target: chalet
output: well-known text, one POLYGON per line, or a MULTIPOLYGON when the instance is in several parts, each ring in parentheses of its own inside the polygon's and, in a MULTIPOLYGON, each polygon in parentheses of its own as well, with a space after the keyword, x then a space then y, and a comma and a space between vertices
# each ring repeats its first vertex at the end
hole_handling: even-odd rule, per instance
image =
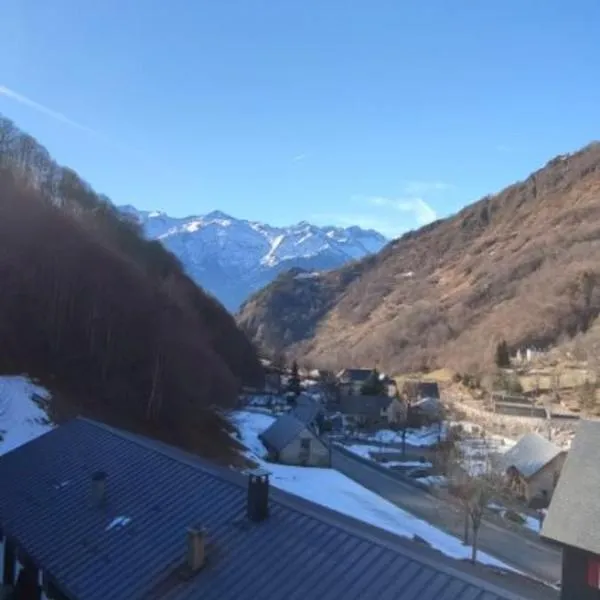
POLYGON ((566 460, 543 525, 541 536, 562 546, 563 555, 562 566, 561 600, 598 600, 600 596, 600 525, 598 505, 598 490, 600 490, 600 470, 598 466, 598 455, 600 451, 600 421, 581 421, 566 460))
POLYGON ((268 471, 260 470, 243 473, 219 468, 173 447, 84 419, 76 419, 0 457, 0 503, 1 549, 0 576, 4 592, 9 592, 18 580, 16 598, 67 600, 282 600, 288 598, 393 598, 397 600, 461 600, 480 598, 488 600, 523 600, 522 590, 528 583, 518 583, 484 573, 433 550, 308 501, 272 488, 268 471))
POLYGON ((329 466, 330 462, 329 446, 319 437, 320 430, 319 419, 322 415, 322 409, 319 403, 301 394, 293 411, 282 415, 275 420, 272 425, 258 436, 269 453, 269 458, 274 461, 291 465, 314 466, 329 466))
POLYGON ((362 392, 362 388, 372 374, 374 369, 364 369, 354 368, 352 369, 344 369, 338 373, 337 377, 341 396, 360 395, 362 392))
POLYGON ((401 394, 408 402, 412 404, 425 399, 440 399, 440 390, 437 382, 433 381, 428 381, 408 380, 404 382, 401 394))
POLYGON ((386 395, 372 396, 362 395, 344 395, 340 397, 339 411, 350 421, 362 427, 382 425, 388 425, 392 423, 402 423, 406 416, 405 404, 399 400, 386 395))
POLYGON ((529 433, 524 436, 510 449, 499 458, 508 479, 509 486, 516 495, 523 498, 530 503, 534 503, 540 508, 548 505, 558 481, 566 456, 566 452, 548 440, 536 433, 529 433))

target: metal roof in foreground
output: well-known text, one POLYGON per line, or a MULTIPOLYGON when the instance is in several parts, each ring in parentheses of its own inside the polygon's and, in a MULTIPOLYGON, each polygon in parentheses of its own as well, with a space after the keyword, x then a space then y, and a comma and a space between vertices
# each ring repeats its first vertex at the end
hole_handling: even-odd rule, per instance
POLYGON ((0 458, 0 526, 21 545, 36 563, 50 573, 63 592, 72 600, 145 600, 155 598, 170 600, 339 600, 363 599, 384 600, 516 600, 520 598, 452 566, 450 559, 435 560, 401 538, 302 499, 271 489, 269 518, 257 524, 246 518, 247 478, 243 474, 214 467, 175 448, 83 419, 75 419, 0 458), (186 579, 177 575, 186 554, 187 528, 200 526, 206 531, 206 565, 194 576, 186 579), (101 507, 90 501, 93 474, 105 473, 107 502, 101 507))

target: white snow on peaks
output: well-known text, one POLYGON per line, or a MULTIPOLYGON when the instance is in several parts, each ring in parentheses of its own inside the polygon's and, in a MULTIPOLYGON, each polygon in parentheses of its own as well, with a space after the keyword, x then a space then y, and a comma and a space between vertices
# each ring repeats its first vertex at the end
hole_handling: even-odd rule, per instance
POLYGON ((148 238, 159 240, 178 257, 192 278, 213 294, 231 310, 236 310, 249 295, 271 282, 280 272, 296 267, 309 271, 321 271, 337 268, 348 262, 379 251, 388 241, 378 232, 357 227, 319 227, 304 221, 287 227, 276 227, 255 221, 236 219, 220 211, 214 211, 202 216, 174 218, 160 211, 138 211, 131 205, 119 209, 139 222, 148 238))
POLYGON ((304 221, 287 227, 273 227, 257 222, 234 218, 220 211, 214 211, 203 216, 192 216, 184 218, 173 218, 160 211, 134 211, 133 207, 127 207, 128 214, 135 216, 143 226, 148 236, 154 238, 160 238, 163 242, 186 233, 198 233, 205 238, 205 243, 213 240, 215 229, 226 229, 227 241, 220 250, 235 252, 236 248, 242 245, 254 254, 258 263, 274 265, 286 259, 313 256, 327 250, 344 255, 350 260, 379 250, 387 241, 380 233, 371 230, 367 231, 356 227, 343 228, 333 227, 318 227, 304 221))

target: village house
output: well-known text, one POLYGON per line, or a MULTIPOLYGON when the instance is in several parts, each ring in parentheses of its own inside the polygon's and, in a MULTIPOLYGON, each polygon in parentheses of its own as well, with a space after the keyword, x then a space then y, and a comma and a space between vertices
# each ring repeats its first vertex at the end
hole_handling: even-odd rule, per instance
POLYGON ((426 399, 433 399, 440 400, 441 397, 438 382, 433 381, 406 380, 403 385, 401 392, 402 397, 406 399, 411 405, 426 399))
POLYGON ((339 410, 349 421, 360 427, 372 427, 404 423, 406 416, 406 405, 398 399, 385 395, 375 396, 361 395, 344 395, 340 397, 339 410))
POLYGON ((15 598, 69 600, 283 600, 287 598, 393 598, 397 600, 461 600, 479 598, 490 600, 526 600, 521 591, 526 582, 517 584, 503 578, 492 579, 464 563, 350 517, 271 487, 268 470, 252 470, 244 473, 218 467, 176 448, 85 419, 75 419, 0 457, 0 578, 3 594, 15 589, 15 598))
MULTIPOLYGON (((361 395, 363 392, 363 388, 373 373, 375 369, 344 369, 337 374, 338 387, 340 395, 361 395)), ((391 397, 397 396, 398 392, 395 380, 382 373, 379 373, 379 380, 381 384, 382 393, 391 397)))
POLYGON ((500 457, 501 465, 506 474, 509 487, 515 495, 540 508, 548 505, 558 481, 566 456, 566 452, 548 440, 536 433, 529 433, 522 437, 516 444, 500 457))
POLYGON ((275 420, 272 425, 259 435, 259 438, 269 453, 269 459, 275 462, 292 465, 325 467, 330 465, 330 454, 328 445, 320 438, 320 426, 319 421, 322 414, 322 406, 313 400, 302 395, 298 397, 297 404, 291 412, 282 415, 275 420))
POLYGON ((373 369, 364 369, 355 368, 351 369, 342 369, 337 375, 338 384, 341 396, 360 395, 363 387, 373 372, 373 369))
POLYGON ((598 455, 600 451, 600 421, 581 421, 566 460, 543 525, 541 536, 561 546, 563 555, 562 566, 561 600, 598 600, 600 596, 600 525, 598 505, 598 492, 600 488, 600 470, 598 466, 598 455))

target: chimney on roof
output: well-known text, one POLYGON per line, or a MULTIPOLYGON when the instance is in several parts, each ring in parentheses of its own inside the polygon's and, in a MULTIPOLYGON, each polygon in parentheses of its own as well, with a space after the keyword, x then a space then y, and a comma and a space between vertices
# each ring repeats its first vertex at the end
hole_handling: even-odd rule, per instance
POLYGON ((206 530, 200 525, 196 525, 187 529, 187 565, 190 570, 195 573, 203 567, 205 560, 205 554, 206 530))
POLYGON ((106 500, 106 486, 107 474, 103 471, 96 471, 92 476, 92 482, 91 489, 92 503, 96 506, 100 506, 104 504, 106 500))
POLYGON ((256 522, 260 522, 268 518, 269 514, 269 472, 263 469, 247 470, 248 478, 247 511, 247 515, 250 520, 256 522))

